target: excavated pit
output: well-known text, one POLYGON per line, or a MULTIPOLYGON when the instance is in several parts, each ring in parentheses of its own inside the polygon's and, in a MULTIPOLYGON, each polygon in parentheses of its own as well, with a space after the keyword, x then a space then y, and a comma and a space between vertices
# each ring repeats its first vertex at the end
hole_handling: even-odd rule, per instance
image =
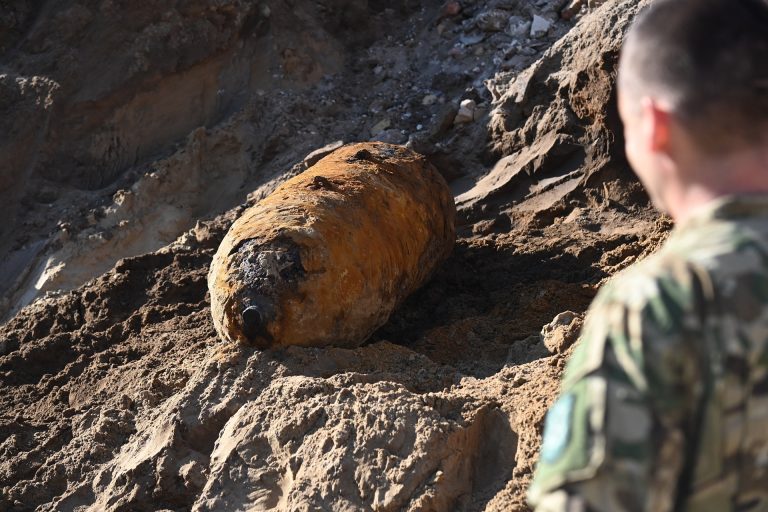
POLYGON ((0 248, 0 281, 7 320, 0 335, 0 510, 142 511, 171 510, 527 510, 523 497, 536 461, 544 412, 553 399, 582 315, 602 282, 655 249, 665 237, 670 223, 652 210, 623 158, 612 96, 616 60, 624 31, 645 0, 615 0, 581 16, 575 24, 556 19, 561 2, 533 4, 494 0, 468 4, 459 15, 446 15, 440 2, 327 2, 281 2, 196 4, 122 7, 112 3, 43 2, 0 19, 0 71, 0 120, 13 136, 1 142, 0 190, 9 207, 0 248), (453 253, 426 285, 405 301, 364 346, 355 349, 294 347, 267 351, 219 341, 212 325, 206 279, 210 261, 228 228, 241 212, 331 149, 309 154, 329 143, 372 138, 409 145, 426 155, 445 176, 459 203, 459 238, 453 253), (535 13, 554 22, 547 36, 531 38, 514 28, 535 13), (473 99, 479 107, 477 121, 454 125, 460 99, 473 99), (149 119, 143 109, 166 103, 169 126, 149 119), (119 55, 99 80, 85 84, 105 55, 119 55), (499 9, 512 21, 502 32, 487 29, 499 9), (179 102, 193 97, 208 107, 179 115, 179 102), (247 86, 214 97, 210 88, 247 82, 247 86), (97 47, 93 40, 110 29, 116 33, 97 47), (65 135, 60 128, 80 116, 84 119, 65 135), (103 131, 137 131, 114 139, 103 131), (204 40, 207 52, 193 50, 204 40))

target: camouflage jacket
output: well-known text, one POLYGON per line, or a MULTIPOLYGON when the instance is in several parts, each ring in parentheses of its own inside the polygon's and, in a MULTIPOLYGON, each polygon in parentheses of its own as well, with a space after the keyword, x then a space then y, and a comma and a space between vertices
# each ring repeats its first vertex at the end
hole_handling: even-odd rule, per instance
POLYGON ((566 511, 768 511, 768 196, 723 198, 705 207, 673 231, 660 251, 614 278, 602 288, 591 307, 579 343, 564 373, 561 395, 547 414, 540 458, 528 497, 537 512, 566 511))

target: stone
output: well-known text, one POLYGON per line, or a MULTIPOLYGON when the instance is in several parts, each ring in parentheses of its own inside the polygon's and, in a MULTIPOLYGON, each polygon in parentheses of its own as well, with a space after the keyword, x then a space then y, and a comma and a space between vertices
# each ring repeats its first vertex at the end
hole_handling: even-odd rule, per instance
POLYGON ((468 34, 470 35, 465 34, 459 37, 459 41, 465 46, 472 46, 480 43, 484 41, 486 37, 483 33, 476 34, 468 34))
POLYGON ((438 99, 437 95, 433 94, 427 94, 422 100, 422 105, 425 106, 430 106, 436 103, 438 99))
POLYGON ((475 101, 470 99, 466 99, 461 102, 458 111, 454 119, 454 124, 463 124, 470 123, 474 121, 474 114, 477 107, 475 101))
POLYGON ((493 9, 480 13, 476 18, 476 24, 478 28, 486 32, 498 32, 502 31, 507 27, 510 14, 506 11, 498 9, 493 9))
POLYGON ((510 16, 505 32, 510 36, 517 39, 521 39, 526 37, 530 34, 531 26, 531 22, 519 16, 510 16))
POLYGON ((537 15, 534 15, 531 25, 530 33, 531 37, 537 38, 543 36, 547 34, 550 28, 552 23, 547 19, 537 15))
POLYGON ((456 116, 458 112, 457 106, 453 103, 446 103, 440 107, 439 111, 435 116, 435 120, 431 127, 430 134, 432 137, 437 138, 447 133, 452 127, 456 116))
POLYGON ((571 311, 567 311, 557 315, 551 322, 543 327, 541 333, 545 347, 553 354, 560 354, 565 352, 577 339, 583 324, 583 316, 571 311))
POLYGON ((374 125, 370 130, 371 136, 375 137, 382 132, 390 127, 391 123, 390 119, 385 118, 374 125))

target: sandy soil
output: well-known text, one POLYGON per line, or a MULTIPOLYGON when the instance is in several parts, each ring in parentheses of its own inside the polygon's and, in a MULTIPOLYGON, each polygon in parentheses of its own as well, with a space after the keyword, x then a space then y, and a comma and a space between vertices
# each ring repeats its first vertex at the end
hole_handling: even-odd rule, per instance
POLYGON ((654 212, 625 162, 614 94, 615 65, 623 33, 644 0, 614 0, 570 23, 556 18, 564 2, 466 1, 457 14, 438 2, 223 2, 159 2, 149 9, 110 1, 19 4, 0 20, 0 96, 1 125, 12 135, 0 141, 0 196, 8 207, 2 228, 0 283, 7 321, 0 330, 0 510, 137 511, 184 510, 527 510, 523 497, 536 461, 542 423, 589 302, 603 281, 659 246, 671 226, 654 212), (266 351, 218 340, 211 321, 205 274, 219 242, 241 211, 317 160, 309 154, 331 142, 370 139, 407 144, 428 156, 449 182, 458 204, 458 241, 450 259, 361 348, 294 348, 266 351), (554 22, 548 34, 531 38, 529 22, 536 13, 554 22), (473 121, 454 125, 461 99, 478 104, 473 121), (496 31, 499 16, 509 23, 496 31))

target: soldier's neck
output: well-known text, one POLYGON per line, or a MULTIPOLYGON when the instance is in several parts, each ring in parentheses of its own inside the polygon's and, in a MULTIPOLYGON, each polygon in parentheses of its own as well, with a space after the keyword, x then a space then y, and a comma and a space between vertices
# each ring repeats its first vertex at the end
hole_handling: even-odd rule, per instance
POLYGON ((689 171, 681 170, 679 182, 668 187, 665 203, 667 211, 677 224, 683 223, 693 214, 706 205, 717 199, 728 196, 768 194, 768 149, 756 148, 732 153, 718 158, 707 157, 696 162, 689 171))

